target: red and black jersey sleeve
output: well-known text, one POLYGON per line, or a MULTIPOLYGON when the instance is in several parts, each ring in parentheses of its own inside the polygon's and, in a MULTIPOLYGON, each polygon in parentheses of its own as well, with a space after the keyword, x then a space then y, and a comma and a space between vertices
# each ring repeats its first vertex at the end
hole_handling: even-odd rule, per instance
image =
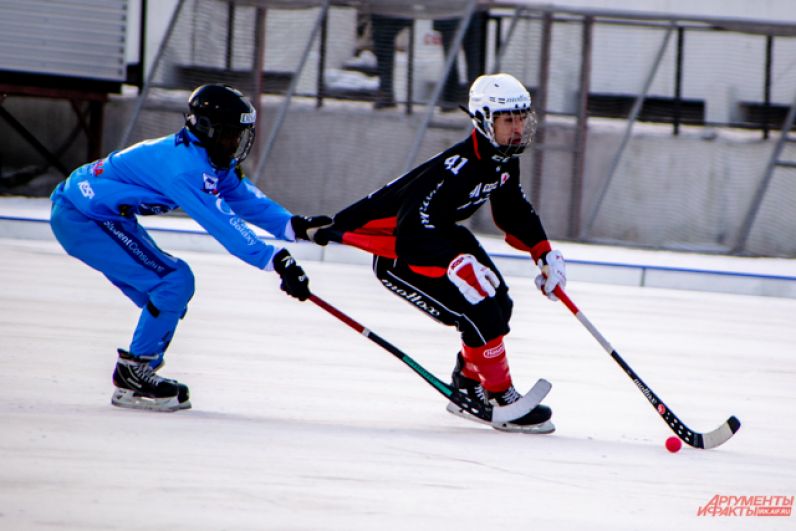
POLYGON ((390 258, 396 258, 396 229, 398 213, 412 183, 424 175, 434 159, 432 159, 347 207, 335 215, 332 230, 339 235, 340 242, 357 247, 373 254, 390 258))
POLYGON ((457 216, 457 208, 466 198, 472 168, 458 176, 457 172, 467 166, 468 159, 466 142, 462 142, 430 159, 408 173, 398 178, 346 208, 335 215, 332 229, 340 234, 340 241, 380 256, 392 258, 399 257, 410 265, 421 267, 434 266, 445 267, 459 252, 457 242, 463 237, 461 232, 468 232, 455 224, 463 217, 457 216), (461 162, 453 166, 449 163, 452 157, 461 162))
POLYGON ((540 218, 522 189, 519 179, 519 163, 517 159, 513 159, 509 164, 509 172, 505 183, 493 193, 490 199, 493 218, 496 225, 506 234, 505 238, 508 244, 518 249, 529 252, 535 262, 542 256, 552 249, 540 218))

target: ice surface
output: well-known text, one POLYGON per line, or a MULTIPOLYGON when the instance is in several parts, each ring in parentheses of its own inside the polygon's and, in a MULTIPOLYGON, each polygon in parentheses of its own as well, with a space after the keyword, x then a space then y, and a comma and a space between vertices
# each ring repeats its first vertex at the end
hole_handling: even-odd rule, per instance
MULTIPOLYGON (((0 529, 340 530, 627 529, 794 529, 796 517, 705 517, 696 511, 715 496, 795 496, 796 300, 571 282, 568 294, 625 359, 693 430, 711 431, 733 413, 744 423, 740 433, 719 449, 667 452, 663 445, 670 432, 638 390, 566 308, 534 293, 527 278, 508 277, 516 307, 507 346, 515 381, 521 390, 543 376, 554 384, 546 402, 553 408, 557 433, 543 436, 504 433, 446 414, 444 399, 392 356, 309 302, 299 303, 280 292, 275 274, 259 272, 228 255, 179 251, 197 275, 197 293, 171 347, 162 373, 191 385, 193 410, 169 414, 123 410, 110 406, 115 347, 127 347, 138 310, 97 272, 69 257, 53 242, 0 239, 0 529)), ((366 266, 307 261, 303 264, 317 293, 446 379, 458 347, 457 332, 433 322, 381 288, 366 266)))

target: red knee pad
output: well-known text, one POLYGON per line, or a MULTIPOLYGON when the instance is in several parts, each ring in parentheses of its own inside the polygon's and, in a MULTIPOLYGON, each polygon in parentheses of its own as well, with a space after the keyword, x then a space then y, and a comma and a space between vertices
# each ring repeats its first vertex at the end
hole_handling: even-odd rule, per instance
POLYGON ((475 347, 463 345, 462 354, 466 363, 462 372, 464 376, 479 380, 484 388, 488 391, 496 392, 506 390, 512 383, 502 335, 481 346, 475 347))

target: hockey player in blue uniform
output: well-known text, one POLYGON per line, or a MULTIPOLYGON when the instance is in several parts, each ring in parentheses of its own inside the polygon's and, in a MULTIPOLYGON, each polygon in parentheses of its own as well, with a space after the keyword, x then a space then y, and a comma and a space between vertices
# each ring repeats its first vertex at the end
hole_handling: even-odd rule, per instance
POLYGON ((281 290, 302 301, 309 297, 308 278, 286 249, 260 241, 245 222, 261 227, 282 240, 307 239, 307 229, 332 222, 325 216, 307 217, 295 215, 265 195, 243 176, 240 165, 251 149, 254 138, 256 113, 249 100, 233 87, 213 84, 200 86, 190 95, 185 127, 175 134, 142 142, 76 169, 52 194, 51 228, 66 252, 102 273, 142 310, 128 350, 119 349, 113 380, 115 387, 111 404, 122 407, 168 411, 190 408, 188 386, 157 374, 179 320, 183 317, 194 292, 194 277, 187 263, 161 250, 137 221, 137 215, 162 214, 179 207, 200 224, 232 254, 259 269, 276 272, 281 278, 281 290))

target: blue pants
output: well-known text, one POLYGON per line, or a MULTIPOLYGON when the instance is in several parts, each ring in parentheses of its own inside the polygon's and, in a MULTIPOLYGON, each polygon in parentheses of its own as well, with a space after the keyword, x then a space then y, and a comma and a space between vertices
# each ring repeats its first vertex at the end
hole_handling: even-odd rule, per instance
POLYGON ((55 236, 67 253, 102 273, 142 310, 129 350, 135 356, 154 356, 153 367, 159 363, 171 340, 179 320, 183 316, 194 293, 194 276, 188 265, 158 248, 147 232, 138 224, 135 218, 116 220, 95 220, 87 217, 66 200, 58 198, 53 206, 51 216, 51 227, 55 236))

